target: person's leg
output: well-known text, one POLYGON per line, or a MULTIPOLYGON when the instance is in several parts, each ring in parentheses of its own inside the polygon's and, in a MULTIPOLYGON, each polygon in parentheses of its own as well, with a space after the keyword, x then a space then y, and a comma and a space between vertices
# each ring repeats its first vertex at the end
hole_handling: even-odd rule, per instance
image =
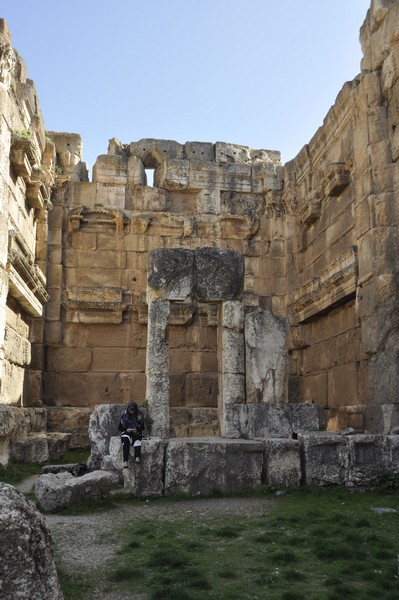
POLYGON ((131 440, 130 436, 126 434, 122 434, 121 438, 123 450, 123 467, 126 468, 127 466, 128 461, 131 442, 131 440))
POLYGON ((141 456, 141 434, 138 434, 134 436, 133 435, 134 441, 133 445, 134 449, 134 458, 135 462, 140 462, 141 456))

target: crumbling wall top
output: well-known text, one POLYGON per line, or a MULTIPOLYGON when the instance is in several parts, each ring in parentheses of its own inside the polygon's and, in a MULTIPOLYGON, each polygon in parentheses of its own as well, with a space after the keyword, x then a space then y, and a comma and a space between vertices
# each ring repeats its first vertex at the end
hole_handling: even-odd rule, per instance
POLYGON ((268 163, 281 166, 281 153, 275 150, 257 149, 251 149, 247 146, 223 142, 210 143, 206 142, 187 141, 184 145, 175 141, 150 138, 145 138, 129 144, 123 144, 118 140, 113 138, 109 141, 108 154, 112 155, 135 156, 141 160, 146 168, 156 168, 166 160, 191 160, 197 162, 210 162, 243 164, 247 165, 259 163, 268 163))

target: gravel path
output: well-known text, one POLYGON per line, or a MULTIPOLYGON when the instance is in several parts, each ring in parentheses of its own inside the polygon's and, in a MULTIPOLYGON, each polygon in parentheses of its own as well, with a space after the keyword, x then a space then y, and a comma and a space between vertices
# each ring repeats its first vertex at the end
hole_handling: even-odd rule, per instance
POLYGON ((232 498, 199 499, 164 502, 153 500, 132 504, 121 504, 107 512, 73 516, 46 514, 45 518, 53 536, 56 557, 65 571, 81 575, 99 572, 96 588, 87 600, 145 600, 146 596, 129 594, 128 596, 104 591, 104 585, 101 579, 101 573, 122 545, 118 532, 123 526, 137 520, 167 520, 172 521, 187 518, 197 521, 216 516, 228 515, 257 516, 268 512, 273 502, 269 499, 261 498, 232 498))

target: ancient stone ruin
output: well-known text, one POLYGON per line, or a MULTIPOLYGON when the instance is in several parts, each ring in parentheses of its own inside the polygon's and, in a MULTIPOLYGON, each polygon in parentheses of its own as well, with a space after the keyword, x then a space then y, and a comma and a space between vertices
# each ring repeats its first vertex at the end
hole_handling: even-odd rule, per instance
MULTIPOLYGON (((352 442, 344 442, 346 466, 373 463, 397 470, 396 446, 390 435, 399 424, 398 312, 398 217, 395 198, 398 191, 399 124, 399 4, 392 0, 373 0, 360 33, 363 56, 360 73, 343 87, 319 130, 292 161, 282 165, 279 152, 225 143, 187 142, 147 139, 126 143, 110 139, 107 155, 98 156, 89 181, 79 134, 45 132, 37 94, 19 54, 13 49, 6 22, 0 21, 0 165, 1 205, 0 316, 1 382, 0 461, 4 466, 11 456, 20 460, 54 460, 68 448, 88 445, 88 423, 96 405, 120 405, 133 398, 148 409, 154 439, 181 447, 206 437, 210 450, 219 439, 254 444, 256 440, 302 440, 301 449, 312 443, 300 437, 323 429, 335 436, 347 429, 358 435, 375 435, 378 451, 372 439, 365 454, 352 442), (154 171, 153 185, 147 185, 148 171, 154 171)), ((313 481, 307 470, 298 479, 313 481)), ((330 459, 336 469, 339 459, 330 459)))
POLYGON ((63 596, 59 583, 53 556, 53 544, 50 532, 44 518, 37 509, 33 503, 26 500, 23 495, 12 486, 0 482, 0 543, 0 597, 6 599, 25 600, 29 598, 39 598, 43 600, 62 600, 63 596))

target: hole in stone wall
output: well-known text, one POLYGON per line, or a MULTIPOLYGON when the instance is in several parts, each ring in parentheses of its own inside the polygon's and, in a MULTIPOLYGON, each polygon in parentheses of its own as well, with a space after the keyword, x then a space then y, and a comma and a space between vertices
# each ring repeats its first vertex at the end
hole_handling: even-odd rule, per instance
POLYGON ((154 169, 152 169, 146 168, 145 170, 147 182, 147 186, 152 187, 153 187, 154 183, 154 169))

